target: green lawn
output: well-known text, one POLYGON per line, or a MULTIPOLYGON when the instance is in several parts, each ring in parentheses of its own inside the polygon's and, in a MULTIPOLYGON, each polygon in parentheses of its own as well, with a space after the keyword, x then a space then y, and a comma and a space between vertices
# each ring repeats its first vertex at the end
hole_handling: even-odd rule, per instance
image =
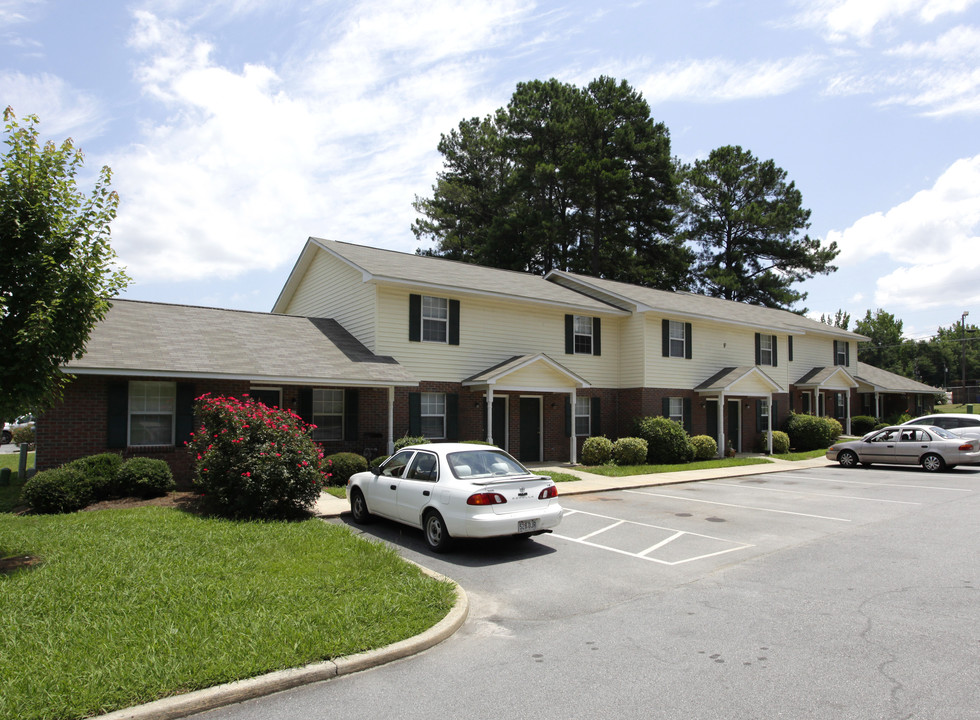
POLYGON ((728 458, 694 462, 680 464, 623 466, 609 465, 583 467, 582 471, 609 477, 620 477, 645 474, 653 474, 691 470, 733 467, 769 463, 768 459, 760 458, 728 458))
POLYGON ((175 509, 148 507, 135 509, 83 512, 59 516, 17 516, 0 513, 0 558, 33 554, 41 560, 36 566, 0 575, 0 719, 79 718, 130 706, 165 696, 375 648, 418 634, 444 617, 456 599, 452 585, 426 576, 386 546, 356 538, 347 529, 314 520, 299 522, 236 522, 198 517, 175 509))
MULTIPOLYGON (((20 504, 20 493, 23 483, 19 481, 18 475, 19 459, 19 454, 5 454, 0 455, 0 468, 7 467, 11 468, 12 472, 11 484, 6 486, 0 485, 0 513, 8 513, 20 504)), ((33 467, 34 463, 34 452, 28 454, 28 467, 33 467)))
POLYGON ((796 461, 810 459, 824 456, 826 453, 826 449, 819 449, 810 451, 785 453, 786 454, 773 454, 772 457, 789 461, 796 461))
POLYGON ((580 478, 572 474, 567 473, 544 471, 532 471, 537 475, 549 476, 555 483, 580 481, 580 478))

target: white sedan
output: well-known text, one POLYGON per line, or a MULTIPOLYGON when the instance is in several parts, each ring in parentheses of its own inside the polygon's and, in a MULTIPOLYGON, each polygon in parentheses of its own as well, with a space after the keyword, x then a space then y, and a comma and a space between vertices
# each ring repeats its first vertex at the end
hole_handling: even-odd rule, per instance
POLYGON ((346 491, 355 523, 367 523, 376 515, 422 529, 427 543, 436 553, 448 550, 454 538, 483 538, 501 536, 527 537, 552 531, 560 522, 563 511, 557 500, 557 487, 550 478, 533 474, 507 453, 497 447, 468 444, 433 443, 403 448, 378 467, 353 475, 350 479, 346 491))

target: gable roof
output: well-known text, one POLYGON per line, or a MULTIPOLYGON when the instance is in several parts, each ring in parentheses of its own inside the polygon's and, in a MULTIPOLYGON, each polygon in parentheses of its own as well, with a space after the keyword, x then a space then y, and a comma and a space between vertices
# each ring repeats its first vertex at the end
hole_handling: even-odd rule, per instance
POLYGON ((374 355, 334 320, 191 306, 113 299, 111 308, 104 319, 94 327, 83 357, 69 363, 64 370, 76 374, 113 374, 137 376, 240 379, 277 383, 371 386, 416 386, 419 380, 392 358, 374 355))
POLYGON ((862 362, 858 362, 854 377, 860 382, 869 385, 876 391, 936 394, 942 393, 943 390, 862 362))
POLYGON ((286 308, 317 252, 326 252, 362 273, 363 281, 409 286, 457 295, 481 295, 560 307, 566 309, 606 315, 627 315, 623 309, 575 290, 547 281, 544 277, 524 272, 505 270, 442 258, 418 255, 319 238, 310 237, 272 309, 276 313, 286 308))
POLYGON ((682 318, 701 319, 748 326, 790 334, 818 333, 847 340, 866 340, 864 336, 804 317, 790 311, 765 307, 687 292, 661 290, 563 271, 553 270, 545 277, 550 281, 584 292, 592 292, 608 302, 635 312, 645 312, 650 311, 682 318))

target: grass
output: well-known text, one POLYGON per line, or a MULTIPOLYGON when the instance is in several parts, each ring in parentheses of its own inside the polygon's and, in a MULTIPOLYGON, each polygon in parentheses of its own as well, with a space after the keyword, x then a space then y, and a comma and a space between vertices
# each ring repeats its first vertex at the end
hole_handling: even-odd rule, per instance
POLYGON ((333 486, 324 486, 323 491, 335 497, 342 499, 346 499, 346 488, 342 486, 341 487, 333 486))
MULTIPOLYGON (((5 454, 0 455, 0 468, 7 467, 11 468, 12 472, 11 484, 6 486, 0 485, 0 513, 7 513, 11 511, 20 504, 20 494, 24 483, 19 480, 18 467, 19 469, 19 453, 15 454, 5 454)), ((28 454, 28 467, 34 466, 34 452, 28 454)))
POLYGON ((299 522, 236 522, 198 517, 175 509, 148 507, 47 516, 0 515, 0 558, 28 554, 40 557, 41 564, 0 576, 0 719, 80 718, 242 678, 380 647, 419 633, 444 617, 455 600, 451 584, 433 579, 399 558, 392 548, 353 537, 347 529, 314 520, 299 522))
POLYGON ((569 473, 565 473, 548 471, 539 471, 535 470, 534 474, 550 477, 555 483, 579 481, 580 478, 569 473))
POLYGON ((778 454, 773 454, 772 457, 789 461, 797 461, 822 457, 826 454, 826 449, 818 449, 809 451, 778 454))
POLYGON ((611 477, 620 477, 645 474, 655 474, 691 470, 709 469, 744 466, 769 463, 766 458, 725 458, 679 464, 651 465, 619 466, 613 465, 591 466, 581 468, 586 472, 611 477))

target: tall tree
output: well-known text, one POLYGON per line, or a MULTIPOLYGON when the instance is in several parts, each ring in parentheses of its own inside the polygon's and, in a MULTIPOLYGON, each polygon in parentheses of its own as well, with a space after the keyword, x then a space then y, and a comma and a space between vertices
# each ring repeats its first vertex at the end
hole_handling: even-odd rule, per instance
POLYGON ((660 287, 686 287, 691 254, 674 235, 672 223, 677 196, 667 128, 651 119, 649 105, 626 83, 602 76, 583 89, 553 80, 520 83, 507 106, 484 119, 465 120, 438 144, 445 161, 430 198, 416 198, 415 207, 422 216, 412 226, 417 237, 436 241, 433 254, 506 268, 542 272, 556 268, 660 287))
POLYGON ((725 146, 712 151, 707 158, 681 167, 682 237, 697 247, 696 277, 699 291, 708 295, 771 307, 791 309, 795 303, 805 300, 806 293, 793 289, 793 285, 817 274, 826 274, 837 270, 831 263, 839 252, 835 242, 823 247, 820 241, 801 234, 809 225, 810 211, 802 206, 802 195, 792 182, 787 182, 787 174, 771 160, 762 161, 738 146, 725 146))
POLYGON ((60 145, 39 142, 37 117, 29 116, 22 128, 9 106, 4 113, 7 146, 0 169, 0 247, 4 259, 0 266, 0 417, 9 417, 28 409, 41 410, 56 402, 68 380, 59 367, 82 355, 92 328, 110 308, 108 297, 122 290, 129 280, 114 264, 115 255, 109 244, 109 225, 116 212, 119 197, 110 188, 110 169, 103 167, 88 198, 76 188, 76 176, 83 163, 82 153, 69 138, 60 145))
POLYGON ((873 313, 867 309, 865 317, 855 323, 855 332, 868 337, 869 341, 859 343, 858 348, 860 360, 876 367, 900 374, 906 374, 906 364, 903 360, 903 347, 906 342, 903 338, 903 320, 896 319, 894 315, 879 308, 873 313))
POLYGON ((842 310, 844 309, 838 309, 833 317, 827 315, 821 314, 820 322, 842 329, 848 329, 850 321, 850 314, 842 310))

